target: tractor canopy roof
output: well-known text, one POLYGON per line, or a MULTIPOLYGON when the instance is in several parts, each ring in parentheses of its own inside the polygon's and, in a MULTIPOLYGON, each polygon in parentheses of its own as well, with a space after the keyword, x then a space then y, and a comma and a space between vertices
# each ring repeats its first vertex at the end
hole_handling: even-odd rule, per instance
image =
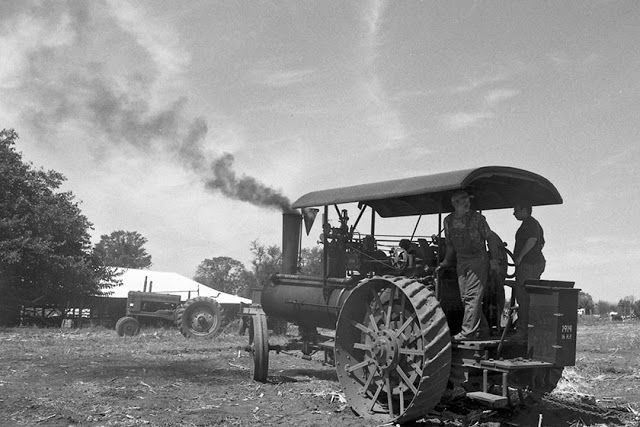
POLYGON ((494 166, 483 167, 359 185, 324 190, 307 193, 293 203, 292 208, 305 208, 355 202, 372 207, 381 217, 391 217, 432 214, 454 211, 450 201, 451 194, 457 190, 465 190, 473 196, 472 207, 479 210, 510 208, 517 203, 535 206, 557 204, 562 204, 562 198, 553 184, 542 176, 525 170, 510 167, 494 166))

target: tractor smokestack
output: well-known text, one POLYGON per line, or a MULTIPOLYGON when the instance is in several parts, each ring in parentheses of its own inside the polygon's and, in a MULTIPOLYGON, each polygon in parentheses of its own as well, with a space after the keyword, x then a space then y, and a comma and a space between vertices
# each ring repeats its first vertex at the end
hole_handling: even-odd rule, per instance
POLYGON ((297 263, 299 251, 302 221, 302 215, 294 211, 291 211, 283 213, 283 230, 282 253, 282 274, 297 274, 297 263))

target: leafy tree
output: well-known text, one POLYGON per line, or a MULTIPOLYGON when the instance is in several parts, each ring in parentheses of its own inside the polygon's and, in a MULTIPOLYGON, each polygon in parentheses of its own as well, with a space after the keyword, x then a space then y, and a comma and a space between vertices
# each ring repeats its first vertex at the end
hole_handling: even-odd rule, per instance
POLYGON ((300 273, 304 275, 317 276, 322 276, 322 260, 323 254, 322 247, 317 246, 312 248, 304 248, 301 250, 300 261, 300 273))
POLYGON ((581 291, 579 292, 578 303, 578 308, 581 308, 585 309, 585 314, 592 314, 594 309, 594 305, 592 297, 588 293, 581 291))
POLYGON ((607 315, 611 312, 617 310, 617 306, 614 304, 606 301, 600 300, 599 300, 596 305, 596 310, 598 314, 603 315, 607 315))
POLYGON ((275 245, 269 246, 265 246, 254 240, 251 244, 250 250, 253 255, 252 264, 254 276, 259 287, 263 287, 268 283, 271 276, 281 270, 282 262, 282 252, 279 246, 275 245))
POLYGON ((634 314, 636 317, 640 317, 640 300, 636 300, 633 305, 633 310, 634 314))
POLYGON ((209 259, 204 259, 197 268, 194 280, 214 289, 232 294, 246 295, 249 289, 254 282, 253 275, 245 268, 244 264, 239 261, 229 257, 216 257, 209 259))
POLYGON ((628 316, 634 313, 635 300, 634 296, 626 296, 618 302, 618 311, 620 315, 624 316, 628 316))
POLYGON ((96 254, 102 261, 106 265, 114 267, 134 268, 139 269, 147 268, 152 265, 151 258, 144 247, 148 240, 138 232, 118 230, 113 232, 109 235, 102 235, 100 240, 95 246, 94 250, 96 254))
POLYGON ((23 161, 21 153, 16 152, 15 145, 19 135, 13 130, 3 129, 0 134, 0 225, 0 304, 1 322, 7 323, 15 319, 14 314, 16 305, 36 300, 58 303, 63 303, 73 298, 101 293, 99 289, 116 283, 111 271, 103 266, 91 250, 89 231, 92 225, 81 212, 72 192, 58 191, 65 179, 63 175, 55 171, 36 170, 32 165, 23 161))

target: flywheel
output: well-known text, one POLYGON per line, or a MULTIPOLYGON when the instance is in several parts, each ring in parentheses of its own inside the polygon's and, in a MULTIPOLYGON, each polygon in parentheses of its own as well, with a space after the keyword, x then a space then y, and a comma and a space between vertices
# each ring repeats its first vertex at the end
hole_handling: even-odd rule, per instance
POLYGON ((440 400, 448 381, 451 363, 451 338, 446 318, 432 290, 418 281, 404 277, 377 276, 363 281, 355 288, 344 302, 337 321, 335 351, 337 375, 348 402, 359 415, 378 423, 396 422, 400 423, 416 419, 427 414, 440 400))

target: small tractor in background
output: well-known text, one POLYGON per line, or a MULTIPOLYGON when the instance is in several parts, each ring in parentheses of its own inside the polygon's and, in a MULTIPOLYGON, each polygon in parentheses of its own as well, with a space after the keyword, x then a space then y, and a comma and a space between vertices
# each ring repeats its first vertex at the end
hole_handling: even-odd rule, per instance
POLYGON ((115 330, 119 336, 134 336, 139 333, 141 322, 157 321, 167 324, 175 325, 186 338, 212 338, 219 334, 222 324, 222 316, 220 304, 213 298, 200 296, 181 302, 181 297, 177 295, 148 292, 129 291, 127 301, 126 315, 116 322, 115 330))
MULTIPOLYGON (((510 209, 518 202, 533 206, 561 204, 562 198, 554 186, 542 176, 521 169, 491 166, 312 192, 293 202, 292 211, 283 214, 283 233, 282 268, 242 312, 251 322, 248 350, 253 354, 253 380, 264 382, 268 379, 269 351, 300 350, 305 359, 324 351, 324 361, 334 365, 344 395, 355 412, 375 423, 404 423, 426 416, 435 406, 461 395, 495 408, 509 405, 515 390, 519 395, 540 395, 552 390, 562 375, 563 367, 575 364, 578 290, 573 288, 574 282, 551 280, 532 280, 525 282, 530 299, 527 337, 517 337, 509 325, 494 324, 495 335, 482 340, 451 341, 460 330, 464 311, 459 292, 455 267, 442 271, 435 268, 444 256, 447 241, 442 234, 443 214, 454 211, 450 201, 451 193, 463 189, 474 195, 472 208, 477 210, 510 209), (300 275, 298 267, 303 219, 308 235, 319 209, 322 213, 323 274, 316 276, 300 275), (297 324, 299 336, 282 345, 270 344, 267 316, 297 324), (413 232, 399 235, 383 235, 375 232, 378 218, 415 217, 413 232), (417 234, 421 216, 437 214, 437 222, 432 230, 417 234), (350 225, 347 210, 338 206, 347 203, 355 204, 360 211, 354 223, 350 225), (365 211, 369 211, 370 227, 361 232, 357 227, 365 211), (329 223, 329 212, 337 212, 337 223, 329 223)), ((504 288, 516 284, 502 277, 492 291, 505 297, 504 288)), ((517 316, 517 304, 510 311, 517 316)))

